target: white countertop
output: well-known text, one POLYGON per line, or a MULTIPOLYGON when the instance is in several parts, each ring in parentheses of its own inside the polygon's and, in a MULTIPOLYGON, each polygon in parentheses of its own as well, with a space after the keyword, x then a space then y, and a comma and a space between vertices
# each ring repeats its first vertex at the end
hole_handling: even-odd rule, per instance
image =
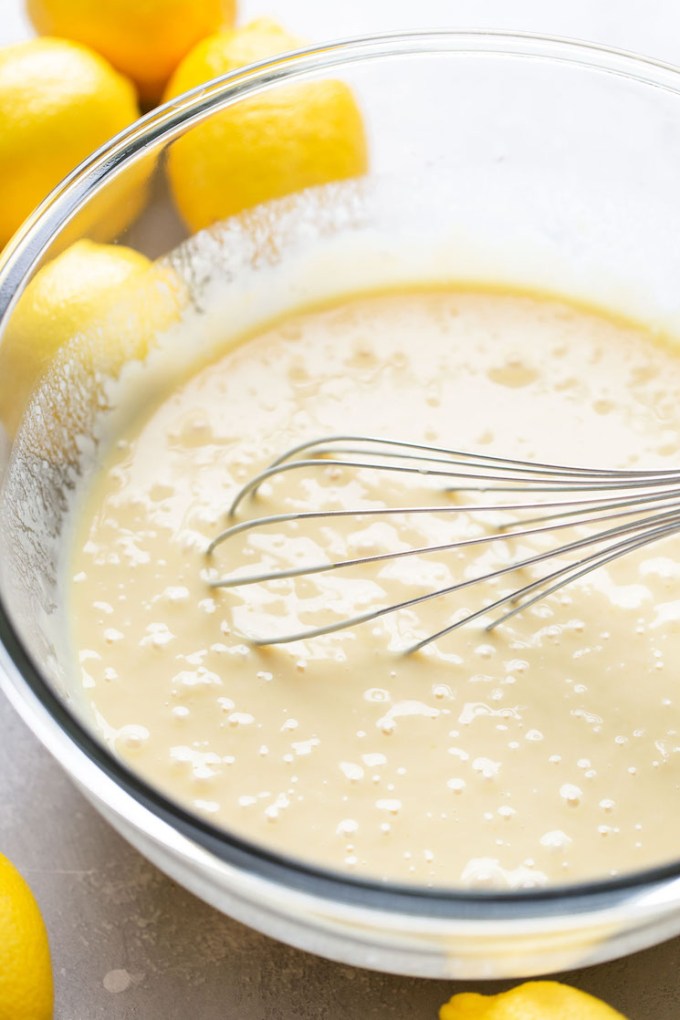
MULTIPOLYGON (((29 880, 41 904, 51 938, 58 1001, 54 1020, 299 1020, 436 1019, 438 1006, 459 988, 452 983, 407 979, 348 968, 284 947, 218 914, 169 880, 120 839, 86 802, 0 697, 0 850, 12 859, 29 880)), ((637 51, 680 64, 680 8, 675 0, 414 0, 321 0, 242 0, 241 20, 268 13, 311 40, 405 27, 497 27, 579 37, 637 51)), ((632 1020, 677 1020, 680 1015, 680 939, 636 956, 564 976, 566 980, 607 999, 632 1020)), ((0 45, 30 35, 19 0, 0 0, 0 45)))

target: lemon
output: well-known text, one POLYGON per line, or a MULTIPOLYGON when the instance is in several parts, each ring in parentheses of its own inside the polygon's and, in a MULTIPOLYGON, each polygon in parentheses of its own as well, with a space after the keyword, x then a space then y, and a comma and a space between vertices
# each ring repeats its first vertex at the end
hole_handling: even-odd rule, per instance
MULTIPOLYGON (((78 44, 61 39, 43 38, 0 49, 0 195, 0 246, 4 244, 30 212, 66 174, 103 142, 136 119, 138 111, 133 85, 97 54, 78 44)), ((123 208, 118 221, 112 224, 112 237, 138 210, 123 208)))
POLYGON ((0 419, 10 434, 14 431, 31 393, 62 347, 69 341, 90 331, 89 346, 96 348, 89 359, 96 368, 106 374, 115 375, 126 360, 144 357, 156 333, 168 327, 178 316, 183 300, 183 292, 177 277, 169 268, 154 264, 142 254, 123 246, 99 244, 81 239, 38 272, 25 290, 9 323, 6 334, 0 342, 0 419))
POLYGON ((35 898, 26 882, 7 858, 0 854, 0 1020, 49 1020, 53 1014, 53 985, 47 932, 35 898))
MULTIPOLYGON (((253 206, 313 186, 357 176, 366 171, 367 155, 363 119, 350 87, 340 81, 324 80, 277 88, 271 92, 239 103, 189 131, 172 146, 168 159, 168 172, 173 194, 181 215, 192 230, 197 230, 253 206)), ((169 82, 166 99, 244 65, 301 46, 301 42, 269 19, 260 19, 240 29, 218 33, 203 40, 184 58, 169 82)))
POLYGON ((104 56, 115 67, 135 82, 143 99, 153 101, 158 99, 170 75, 181 59, 197 41, 224 25, 232 25, 235 14, 235 0, 27 0, 27 9, 33 25, 40 33, 61 36, 86 44, 104 56))
POLYGON ((621 1014, 600 1000, 584 992, 557 982, 550 981, 527 982, 504 993, 489 996, 475 993, 465 993, 454 995, 450 1001, 441 1007, 438 1020, 626 1020, 621 1014))

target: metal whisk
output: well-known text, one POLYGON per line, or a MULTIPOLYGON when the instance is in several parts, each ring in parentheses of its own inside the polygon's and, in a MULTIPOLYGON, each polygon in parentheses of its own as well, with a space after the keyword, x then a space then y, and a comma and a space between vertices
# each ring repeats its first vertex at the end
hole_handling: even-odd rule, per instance
POLYGON ((240 489, 227 512, 230 518, 268 482, 286 472, 313 471, 333 465, 354 470, 369 468, 376 471, 410 475, 439 483, 439 493, 515 494, 517 501, 479 501, 437 506, 392 506, 362 509, 328 509, 272 514, 234 523, 215 538, 208 547, 208 557, 219 546, 239 535, 268 527, 324 519, 383 517, 404 514, 512 514, 510 522, 494 525, 488 534, 439 544, 263 572, 212 577, 208 582, 214 588, 236 587, 330 572, 359 565, 379 564, 384 561, 540 535, 555 535, 554 545, 489 572, 395 603, 331 623, 280 636, 263 635, 248 638, 255 645, 279 644, 332 633, 475 586, 481 586, 523 568, 546 564, 546 573, 453 622, 405 650, 408 654, 483 616, 493 615, 485 629, 492 630, 510 617, 601 566, 680 530, 680 470, 609 470, 550 464, 472 453, 385 438, 351 435, 335 435, 302 443, 286 451, 240 489), (592 526, 586 535, 561 542, 560 530, 581 525, 592 526), (567 565, 549 567, 552 560, 572 554, 567 565))

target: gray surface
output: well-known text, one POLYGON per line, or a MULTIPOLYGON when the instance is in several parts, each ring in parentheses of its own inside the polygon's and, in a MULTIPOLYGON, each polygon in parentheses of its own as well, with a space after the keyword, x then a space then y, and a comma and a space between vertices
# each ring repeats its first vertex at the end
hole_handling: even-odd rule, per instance
MULTIPOLYGON (((296 1020, 436 1019, 438 1006, 463 985, 382 975, 337 965, 281 945, 223 917, 176 885, 127 845, 95 813, 0 696, 0 850, 17 863, 35 891, 48 926, 53 953, 57 992, 56 1020, 296 1020)), ((680 1014, 680 939, 631 958, 565 976, 567 980, 607 999, 632 1020, 676 1020, 680 1014)))
MULTIPOLYGON (((57 991, 56 1020, 259 1020, 363 1020, 367 1018, 435 1020, 438 1005, 456 990, 454 984, 395 978, 338 966, 277 944, 215 913, 162 875, 128 846, 94 813, 0 697, 0 849, 18 864, 36 892, 47 921, 52 943, 57 991)), ((384 29, 428 25, 493 26, 582 37, 680 62, 680 10, 675 0, 573 0, 569 3, 519 0, 345 0, 341 3, 320 3, 313 0, 241 0, 242 19, 265 13, 278 17, 291 29, 314 39, 384 29)), ((570 981, 607 999, 634 1020, 677 1020, 680 1015, 680 940, 628 959, 567 976, 570 981)), ((28 36, 20 0, 0 0, 0 44, 28 36)))

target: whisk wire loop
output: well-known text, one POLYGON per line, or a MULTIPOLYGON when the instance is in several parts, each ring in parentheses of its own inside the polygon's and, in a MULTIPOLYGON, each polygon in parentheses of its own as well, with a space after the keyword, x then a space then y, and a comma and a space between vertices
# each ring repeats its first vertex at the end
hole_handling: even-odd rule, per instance
POLYGON ((208 555, 237 536, 268 528, 319 521, 412 515, 513 514, 511 522, 494 523, 488 533, 446 542, 316 563, 251 572, 235 571, 222 577, 208 576, 213 588, 231 588, 297 578, 435 553, 454 553, 464 548, 552 534, 567 528, 598 527, 587 534, 502 565, 498 568, 387 606, 382 606, 326 624, 282 635, 272 634, 248 638, 255 645, 280 644, 336 633, 474 586, 487 586, 503 576, 576 552, 586 554, 484 605, 407 648, 406 653, 413 652, 471 622, 512 606, 485 625, 491 631, 519 612, 612 561, 680 530, 680 472, 676 470, 616 470, 553 464, 462 451, 380 437, 339 435, 303 442, 283 453, 239 489, 227 513, 231 520, 247 498, 255 498, 262 484, 290 471, 306 471, 334 467, 352 471, 369 470, 421 476, 424 482, 446 483, 439 493, 445 496, 470 492, 516 493, 526 497, 560 494, 563 499, 526 498, 511 502, 458 503, 454 504, 307 510, 266 515, 231 524, 208 544, 208 555))

